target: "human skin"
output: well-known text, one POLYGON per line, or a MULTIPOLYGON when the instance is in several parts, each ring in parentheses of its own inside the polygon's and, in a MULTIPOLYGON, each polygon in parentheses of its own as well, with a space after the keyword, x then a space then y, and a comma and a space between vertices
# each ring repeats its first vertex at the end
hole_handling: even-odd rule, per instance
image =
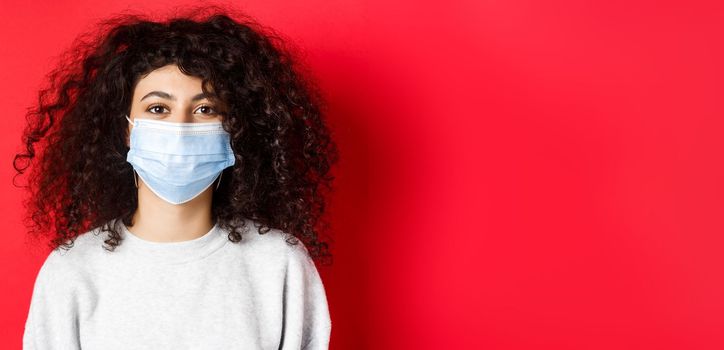
MULTIPOLYGON (((129 119, 150 119, 174 122, 199 123, 221 121, 217 104, 207 98, 192 100, 195 96, 202 93, 202 78, 185 75, 176 65, 172 64, 155 70, 140 79, 134 89, 129 119), (154 95, 146 96, 153 91, 164 92, 172 96, 171 99, 154 95)), ((167 202, 160 198, 147 187, 140 177, 137 177, 138 187, 138 207, 133 216, 133 225, 127 227, 135 236, 152 242, 177 242, 195 239, 207 233, 214 225, 211 209, 212 199, 215 183, 195 198, 183 204, 175 205, 167 202)), ((129 122, 126 144, 130 144, 130 133, 133 127, 129 122)))

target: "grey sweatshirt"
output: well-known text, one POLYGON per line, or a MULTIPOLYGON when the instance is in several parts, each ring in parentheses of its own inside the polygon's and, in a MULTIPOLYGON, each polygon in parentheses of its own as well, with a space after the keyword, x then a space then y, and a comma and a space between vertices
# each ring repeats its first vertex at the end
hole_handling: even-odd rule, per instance
POLYGON ((260 235, 250 219, 240 243, 228 241, 227 232, 217 225, 202 237, 182 242, 152 242, 134 235, 119 221, 124 239, 113 253, 102 248, 107 233, 97 228, 77 237, 73 247, 68 250, 57 249, 50 252, 40 269, 36 278, 23 337, 23 348, 27 350, 66 349, 101 350, 126 349, 304 349, 315 350, 328 348, 331 325, 325 290, 318 272, 303 242, 291 246, 284 241, 289 236, 275 229, 260 235))

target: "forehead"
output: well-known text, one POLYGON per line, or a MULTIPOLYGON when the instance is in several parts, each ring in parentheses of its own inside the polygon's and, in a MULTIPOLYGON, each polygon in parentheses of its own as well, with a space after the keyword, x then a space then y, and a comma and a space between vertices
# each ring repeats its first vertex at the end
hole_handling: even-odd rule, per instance
POLYGON ((141 77, 134 88, 134 100, 137 100, 147 93, 153 91, 162 91, 183 98, 197 94, 202 92, 202 79, 198 77, 186 75, 174 64, 164 66, 152 71, 146 75, 141 77))

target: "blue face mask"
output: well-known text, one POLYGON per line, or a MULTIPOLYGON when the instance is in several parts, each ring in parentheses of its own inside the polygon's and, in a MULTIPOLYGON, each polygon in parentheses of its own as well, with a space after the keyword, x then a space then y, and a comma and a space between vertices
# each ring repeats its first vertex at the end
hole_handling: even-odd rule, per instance
POLYGON ((148 187, 160 198, 172 204, 182 204, 196 197, 209 187, 221 174, 224 169, 235 164, 235 158, 230 142, 230 135, 222 128, 222 122, 182 123, 136 118, 134 123, 126 114, 126 118, 133 126, 130 135, 130 149, 127 155, 127 160, 148 187))

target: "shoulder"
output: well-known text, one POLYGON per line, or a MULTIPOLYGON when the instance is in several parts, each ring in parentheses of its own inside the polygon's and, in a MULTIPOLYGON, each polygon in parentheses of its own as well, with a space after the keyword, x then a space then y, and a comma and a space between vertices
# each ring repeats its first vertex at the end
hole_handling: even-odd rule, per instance
POLYGON ((100 227, 96 227, 80 234, 72 240, 70 247, 59 247, 53 250, 48 258, 54 257, 52 259, 65 261, 69 264, 87 264, 90 260, 104 251, 103 244, 106 236, 100 227))
POLYGON ((276 228, 272 228, 266 232, 260 233, 258 228, 260 224, 254 220, 246 219, 246 224, 242 230, 242 241, 237 243, 239 250, 243 250, 245 254, 250 254, 267 258, 277 257, 282 258, 287 262, 302 262, 311 261, 307 248, 302 241, 290 233, 276 228))
POLYGON ((103 236, 100 232, 100 228, 96 228, 85 232, 74 238, 70 247, 60 246, 50 251, 47 255, 38 273, 38 280, 50 282, 55 280, 60 281, 70 281, 77 279, 84 278, 84 272, 89 266, 93 266, 95 261, 96 257, 103 253, 103 236))

